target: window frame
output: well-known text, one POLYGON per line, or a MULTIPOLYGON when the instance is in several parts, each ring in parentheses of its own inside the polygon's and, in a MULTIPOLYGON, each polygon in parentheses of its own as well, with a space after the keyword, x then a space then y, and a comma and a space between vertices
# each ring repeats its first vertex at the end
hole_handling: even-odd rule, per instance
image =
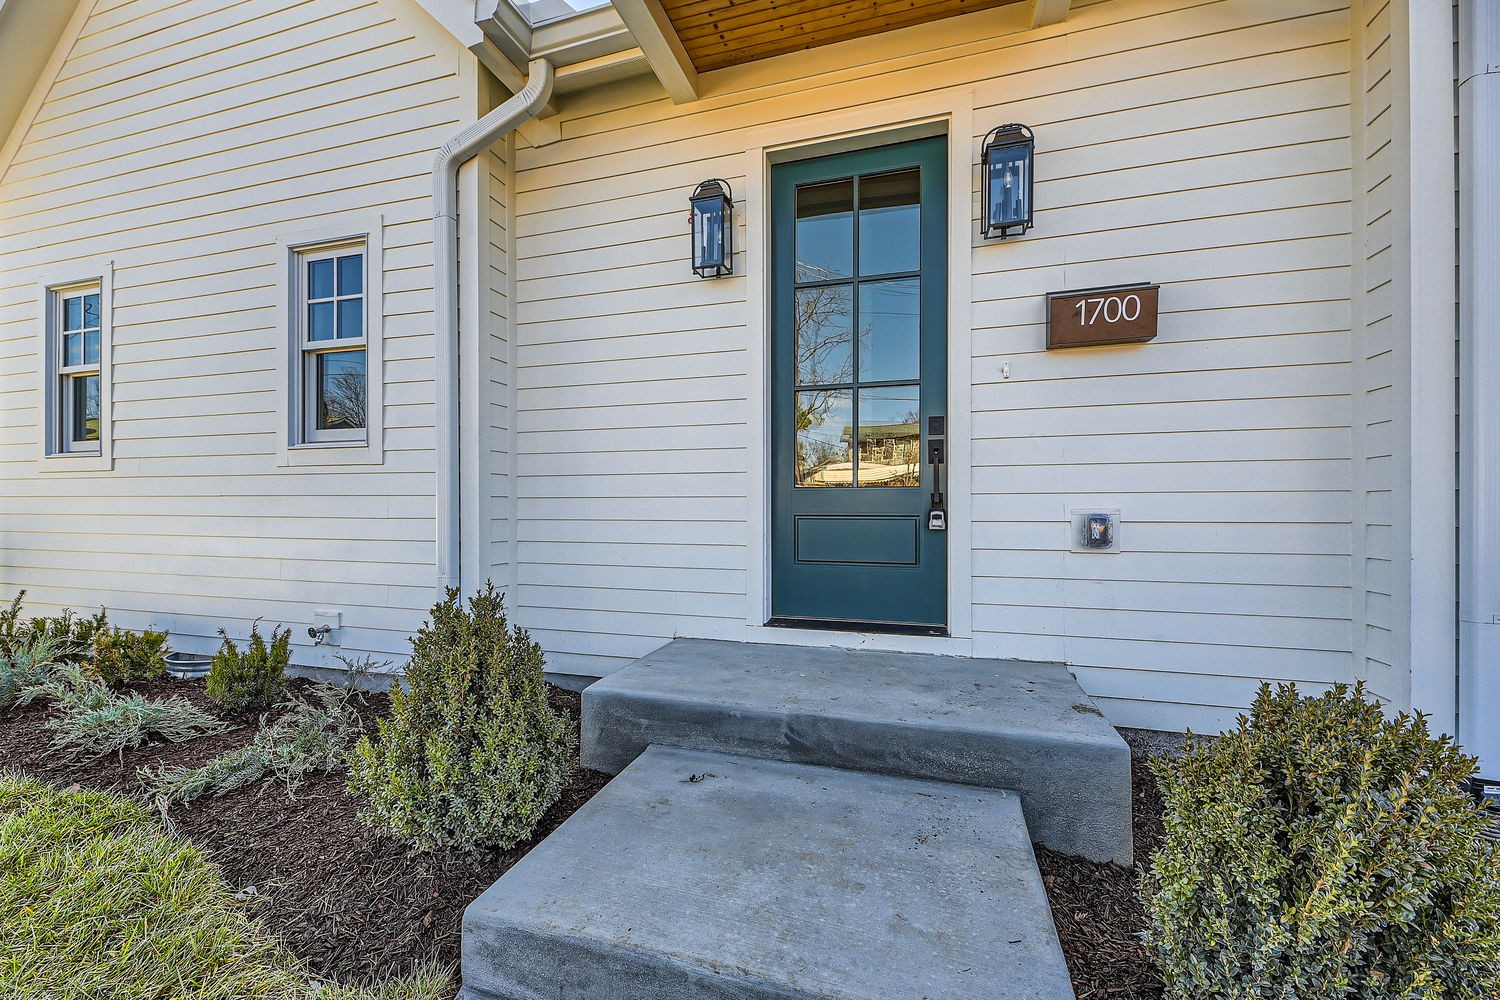
POLYGON ((336 222, 315 230, 279 236, 276 242, 278 267, 278 327, 282 335, 282 347, 278 353, 279 393, 278 466, 283 468, 383 463, 383 266, 382 221, 377 217, 336 222), (346 256, 352 251, 363 253, 363 324, 362 337, 315 341, 308 339, 308 313, 307 262, 346 256), (365 428, 320 430, 314 427, 316 362, 320 355, 362 349, 365 354, 365 428))
POLYGON ((298 417, 300 427, 299 444, 314 445, 341 442, 364 442, 370 421, 368 333, 368 311, 365 291, 368 286, 369 256, 366 240, 353 241, 297 250, 295 256, 296 318, 301 395, 298 417), (358 428, 321 429, 316 426, 318 395, 318 361, 322 356, 355 351, 366 352, 365 424, 358 428), (307 284, 308 265, 325 260, 334 261, 335 284, 333 296, 314 300, 307 284), (309 314, 313 301, 334 303, 335 337, 330 340, 310 339, 309 314), (357 296, 339 294, 338 260, 357 252, 361 258, 361 289, 357 296), (343 339, 336 334, 342 321, 339 303, 357 298, 365 305, 360 337, 343 339))
POLYGON ((41 392, 42 399, 40 465, 43 472, 82 471, 111 471, 113 438, 112 413, 112 315, 113 267, 111 261, 72 269, 69 273, 40 277, 39 313, 41 392), (73 440, 73 379, 92 375, 99 379, 99 435, 95 442, 73 440), (100 300, 96 327, 81 327, 79 331, 65 331, 64 311, 67 300, 94 293, 100 300), (99 351, 97 362, 66 365, 64 334, 98 329, 99 351))

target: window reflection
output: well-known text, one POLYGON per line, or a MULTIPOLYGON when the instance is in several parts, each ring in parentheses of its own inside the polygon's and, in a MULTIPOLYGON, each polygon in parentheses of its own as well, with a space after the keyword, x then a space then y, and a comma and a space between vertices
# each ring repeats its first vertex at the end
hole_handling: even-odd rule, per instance
POLYGON ((858 486, 921 487, 921 442, 919 408, 919 386, 913 385, 861 389, 859 393, 858 486))
POLYGON ((810 282, 851 277, 853 270, 853 218, 854 184, 852 179, 798 187, 795 232, 795 281, 810 282))
POLYGON ((852 391, 845 389, 840 390, 826 389, 797 392, 795 402, 796 452, 796 485, 809 487, 850 486, 853 481, 853 466, 850 447, 852 426, 852 391))
POLYGON ((919 170, 911 169, 895 173, 859 178, 859 274, 872 275, 916 271, 920 263, 920 205, 919 170))
POLYGON ((794 333, 796 345, 796 380, 798 385, 818 385, 849 384, 853 379, 853 314, 852 287, 847 285, 801 287, 794 292, 794 333))
POLYGON ((861 283, 859 293, 859 376, 862 381, 901 381, 918 379, 920 371, 920 280, 915 278, 861 283))
POLYGON ((364 428, 366 421, 366 356, 363 350, 324 353, 317 355, 317 430, 364 428))

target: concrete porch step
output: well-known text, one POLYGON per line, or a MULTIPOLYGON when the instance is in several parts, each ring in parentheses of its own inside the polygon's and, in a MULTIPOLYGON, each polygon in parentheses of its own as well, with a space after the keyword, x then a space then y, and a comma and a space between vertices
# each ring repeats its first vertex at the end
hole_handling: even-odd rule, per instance
POLYGON ((1132 860, 1130 759, 1128 747, 1061 664, 700 640, 678 639, 588 687, 582 695, 582 760, 586 767, 617 774, 651 745, 672 746, 1016 791, 1034 841, 1066 854, 1129 866, 1132 860))
POLYGON ((463 923, 462 1000, 972 1000, 1074 1000, 1071 986, 1017 798, 1010 792, 653 746, 467 908, 463 923))

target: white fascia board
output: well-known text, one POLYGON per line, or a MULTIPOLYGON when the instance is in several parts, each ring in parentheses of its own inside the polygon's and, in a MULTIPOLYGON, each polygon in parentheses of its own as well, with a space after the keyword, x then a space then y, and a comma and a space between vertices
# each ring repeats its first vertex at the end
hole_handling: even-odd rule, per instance
POLYGON ((1059 23, 1065 20, 1068 15, 1072 0, 1031 0, 1031 16, 1030 20, 1032 28, 1038 28, 1059 23))
POLYGON ((671 22, 658 0, 613 0, 613 5, 645 55, 658 79, 675 103, 695 101, 698 96, 698 74, 671 22))
POLYGON ((559 69, 578 63, 626 51, 636 47, 636 41, 619 14, 612 6, 605 6, 535 27, 533 31, 531 58, 548 58, 559 69))

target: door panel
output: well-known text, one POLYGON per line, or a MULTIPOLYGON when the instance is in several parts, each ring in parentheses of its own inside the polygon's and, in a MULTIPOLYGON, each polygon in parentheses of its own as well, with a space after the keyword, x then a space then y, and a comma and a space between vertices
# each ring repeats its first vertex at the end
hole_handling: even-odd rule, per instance
POLYGON ((929 528, 927 516, 937 486, 929 456, 929 418, 946 414, 946 140, 933 138, 776 166, 772 173, 772 621, 894 626, 941 632, 946 624, 946 534, 929 528))

